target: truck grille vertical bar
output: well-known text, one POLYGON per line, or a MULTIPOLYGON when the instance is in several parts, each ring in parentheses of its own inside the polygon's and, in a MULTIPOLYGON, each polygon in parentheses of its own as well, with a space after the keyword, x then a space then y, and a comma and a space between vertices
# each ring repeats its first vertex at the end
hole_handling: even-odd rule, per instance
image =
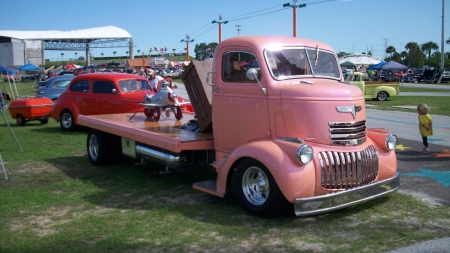
POLYGON ((344 152, 324 151, 318 153, 318 158, 321 171, 321 186, 325 189, 347 189, 361 186, 369 184, 378 176, 378 154, 376 148, 372 145, 362 151, 356 152, 344 152))

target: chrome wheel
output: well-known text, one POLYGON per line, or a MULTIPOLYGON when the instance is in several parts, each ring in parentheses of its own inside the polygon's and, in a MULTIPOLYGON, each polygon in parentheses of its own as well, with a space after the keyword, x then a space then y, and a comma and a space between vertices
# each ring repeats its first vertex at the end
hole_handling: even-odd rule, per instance
POLYGON ((88 141, 88 149, 89 155, 92 160, 98 160, 98 142, 97 137, 95 134, 91 134, 88 141))
POLYGON ((265 203, 269 196, 269 192, 270 188, 269 181, 267 175, 260 168, 256 167, 249 167, 245 172, 242 178, 242 189, 245 196, 250 203, 254 205, 261 205, 265 203))

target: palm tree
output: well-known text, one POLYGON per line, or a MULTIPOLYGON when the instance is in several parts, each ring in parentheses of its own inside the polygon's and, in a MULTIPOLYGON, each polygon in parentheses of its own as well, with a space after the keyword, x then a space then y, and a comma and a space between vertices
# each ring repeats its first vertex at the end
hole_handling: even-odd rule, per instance
POLYGON ((63 60, 64 53, 61 53, 62 58, 62 62, 63 60))
POLYGON ((140 52, 140 51, 141 50, 137 50, 138 56, 140 52))
POLYGON ((432 40, 421 45, 421 49, 424 53, 428 54, 428 64, 430 67, 431 51, 434 50, 438 50, 439 48, 439 46, 434 42, 432 40))
POLYGON ((77 52, 73 53, 75 54, 75 60, 77 60, 77 52))
POLYGON ((388 53, 390 58, 392 58, 393 53, 397 52, 396 51, 396 49, 392 46, 390 46, 386 48, 386 53, 388 53))
POLYGON ((102 59, 104 54, 105 53, 101 53, 102 59))
POLYGON ((126 51, 127 59, 129 55, 129 51, 126 51))
POLYGON ((411 66, 411 60, 413 57, 414 55, 414 67, 415 65, 415 61, 416 51, 419 47, 417 43, 415 42, 409 42, 405 45, 405 49, 409 50, 408 51, 408 65, 411 66))
POLYGON ((114 60, 115 59, 116 51, 113 52, 114 56, 114 60))

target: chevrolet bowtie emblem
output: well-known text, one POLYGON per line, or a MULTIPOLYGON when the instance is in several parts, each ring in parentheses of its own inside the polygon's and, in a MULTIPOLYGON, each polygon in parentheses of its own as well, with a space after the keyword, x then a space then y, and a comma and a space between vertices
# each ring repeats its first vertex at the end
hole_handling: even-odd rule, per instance
POLYGON ((353 103, 352 105, 347 107, 343 107, 337 106, 336 108, 338 112, 342 112, 344 113, 346 112, 350 112, 353 116, 355 120, 356 117, 356 112, 363 110, 361 106, 355 106, 353 103))

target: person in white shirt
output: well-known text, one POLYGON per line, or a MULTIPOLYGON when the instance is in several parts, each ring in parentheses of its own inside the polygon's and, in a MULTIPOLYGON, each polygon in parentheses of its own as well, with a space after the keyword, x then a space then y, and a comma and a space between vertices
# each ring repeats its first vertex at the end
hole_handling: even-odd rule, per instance
POLYGON ((149 77, 149 81, 150 85, 155 92, 156 92, 157 87, 160 80, 162 80, 164 79, 160 76, 158 76, 156 75, 154 70, 153 69, 149 69, 148 73, 149 77))

